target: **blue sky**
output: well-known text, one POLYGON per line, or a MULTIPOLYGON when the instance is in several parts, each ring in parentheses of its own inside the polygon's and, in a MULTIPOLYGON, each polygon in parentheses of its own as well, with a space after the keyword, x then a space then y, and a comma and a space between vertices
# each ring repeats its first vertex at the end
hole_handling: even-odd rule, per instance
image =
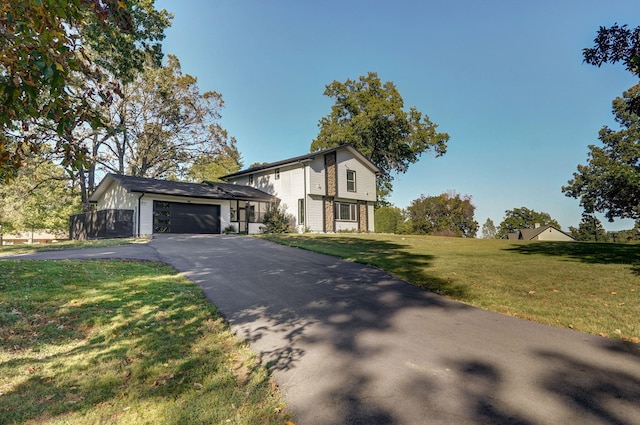
MULTIPOLYGON (((164 42, 164 52, 177 55, 184 71, 198 78, 199 89, 220 91, 225 101, 221 123, 236 139, 246 167, 253 162, 275 161, 308 153, 310 145, 318 132, 317 122, 331 111, 332 100, 322 95, 326 84, 376 72, 383 81, 394 81, 408 108, 414 106, 450 135, 448 153, 439 159, 427 154, 396 178, 390 201, 403 209, 422 194, 430 196, 451 190, 472 197, 480 226, 490 217, 497 226, 503 219, 505 210, 523 206, 552 215, 565 230, 578 225, 582 212, 578 202, 560 192, 580 163, 585 164, 589 144, 598 144, 597 131, 605 124, 617 129, 611 113, 611 101, 638 81, 619 64, 598 68, 582 63, 582 48, 591 47, 598 28, 616 23, 639 26, 640 4, 637 0, 596 1, 592 0, 540 0, 533 2, 498 0, 397 1, 331 0, 320 1, 280 0, 157 0, 156 8, 165 8, 176 16, 164 42)), ((630 220, 602 221, 607 231, 634 227, 630 220)))

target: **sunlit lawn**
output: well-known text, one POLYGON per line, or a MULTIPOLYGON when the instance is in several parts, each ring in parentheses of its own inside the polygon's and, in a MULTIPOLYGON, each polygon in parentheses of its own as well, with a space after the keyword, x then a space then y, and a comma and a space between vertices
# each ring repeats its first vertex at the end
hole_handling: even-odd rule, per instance
POLYGON ((0 261, 0 424, 284 424, 287 418, 283 411, 283 403, 267 372, 245 345, 237 340, 211 304, 205 300, 199 288, 162 264, 119 261, 0 261))
POLYGON ((0 246, 0 257, 5 256, 39 252, 65 250, 91 248, 106 247, 130 244, 135 243, 146 243, 149 239, 141 238, 119 238, 116 239, 82 240, 68 240, 56 242, 39 244, 21 244, 0 246))
POLYGON ((622 244, 549 242, 525 242, 404 235, 358 234, 332 235, 277 235, 265 236, 270 240, 373 265, 424 288, 478 307, 542 323, 610 337, 640 342, 640 244, 622 244))

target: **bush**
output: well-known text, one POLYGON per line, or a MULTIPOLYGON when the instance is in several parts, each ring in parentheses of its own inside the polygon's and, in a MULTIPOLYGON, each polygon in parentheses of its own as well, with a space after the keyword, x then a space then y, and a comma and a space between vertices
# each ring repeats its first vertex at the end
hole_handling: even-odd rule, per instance
POLYGON ((286 207, 276 204, 269 208, 265 213, 263 219, 264 226, 263 231, 265 233, 291 233, 294 229, 294 218, 292 214, 286 213, 286 207))

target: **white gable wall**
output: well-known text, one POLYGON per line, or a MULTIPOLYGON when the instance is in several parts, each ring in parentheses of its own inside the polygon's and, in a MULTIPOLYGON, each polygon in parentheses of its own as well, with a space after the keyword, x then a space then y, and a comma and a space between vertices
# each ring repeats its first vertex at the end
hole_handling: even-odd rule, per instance
POLYGON ((337 194, 338 198, 368 201, 374 202, 376 199, 376 177, 369 167, 353 156, 351 152, 346 149, 341 149, 337 151, 337 176, 338 180, 337 189, 337 194), (356 172, 356 192, 351 192, 347 191, 347 170, 352 170, 356 172))
POLYGON ((573 241, 574 239, 563 233, 551 227, 542 232, 534 239, 544 241, 573 241))

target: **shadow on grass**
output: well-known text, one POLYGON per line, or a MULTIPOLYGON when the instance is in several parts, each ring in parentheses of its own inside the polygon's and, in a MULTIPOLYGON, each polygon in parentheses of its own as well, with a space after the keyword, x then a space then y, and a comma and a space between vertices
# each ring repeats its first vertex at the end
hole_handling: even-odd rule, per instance
POLYGON ((506 251, 527 255, 542 255, 558 257, 563 257, 569 259, 591 264, 615 264, 630 265, 633 273, 640 276, 640 244, 598 243, 572 242, 558 242, 544 241, 534 243, 518 245, 506 249, 506 251))
POLYGON ((407 246, 393 242, 342 236, 338 238, 329 236, 303 237, 276 235, 269 235, 264 238, 285 245, 334 256, 358 263, 376 267, 417 286, 441 295, 450 296, 457 299, 465 299, 468 295, 468 285, 450 278, 444 279, 429 273, 429 269, 435 258, 433 254, 419 254, 408 252, 407 246))
MULTIPOLYGON (((225 341, 226 325, 194 285, 181 283, 172 277, 120 280, 123 275, 106 273, 103 278, 61 286, 57 281, 40 282, 23 277, 29 273, 17 271, 12 277, 29 293, 45 292, 52 294, 30 302, 11 301, 13 297, 0 298, 0 314, 4 305, 16 305, 8 314, 17 318, 8 331, 0 321, 0 350, 15 354, 0 363, 0 375, 13 385, 0 386, 0 423, 42 422, 99 406, 104 406, 98 413, 105 422, 115 422, 123 407, 117 403, 145 404, 158 406, 154 414, 172 415, 166 423, 190 423, 199 420, 190 418, 190 405, 198 411, 203 403, 231 417, 235 409, 221 407, 211 400, 219 393, 208 391, 208 381, 216 381, 215 385, 227 387, 233 396, 220 403, 241 405, 243 398, 235 393, 238 383, 235 376, 221 364, 224 355, 217 346, 218 342, 227 346, 233 342, 225 341), (193 390, 195 382, 209 395, 205 400, 193 390), (180 398, 182 407, 162 412, 180 398), (47 354, 47 346, 56 346, 58 353, 47 354), (122 397, 129 392, 132 397, 122 397)), ((83 268, 77 264, 62 262, 55 265, 54 272, 72 274, 83 268)), ((255 382, 261 392, 270 387, 267 381, 255 382)), ((124 262, 102 262, 105 268, 124 262)), ((160 267, 159 263, 147 263, 142 266, 160 267)), ((38 263, 26 263, 27 269, 38 263)))

